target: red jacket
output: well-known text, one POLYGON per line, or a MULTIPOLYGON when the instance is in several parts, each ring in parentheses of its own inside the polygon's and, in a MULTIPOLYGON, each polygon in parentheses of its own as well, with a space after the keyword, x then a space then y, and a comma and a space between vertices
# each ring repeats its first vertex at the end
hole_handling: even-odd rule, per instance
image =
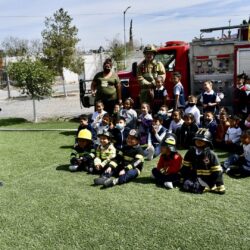
POLYGON ((178 173, 182 165, 182 157, 180 154, 176 153, 169 156, 167 156, 162 154, 160 157, 159 161, 157 165, 157 169, 162 173, 167 175, 171 174, 175 174, 178 173))

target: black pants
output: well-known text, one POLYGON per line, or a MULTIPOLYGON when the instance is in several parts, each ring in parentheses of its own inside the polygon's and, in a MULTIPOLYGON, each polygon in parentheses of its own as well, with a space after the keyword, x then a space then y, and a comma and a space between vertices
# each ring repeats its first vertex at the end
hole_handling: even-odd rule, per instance
POLYGON ((152 171, 152 173, 155 178, 157 184, 162 185, 165 183, 163 182, 174 182, 172 183, 177 184, 179 181, 179 174, 175 173, 177 174, 172 174, 166 175, 161 173, 157 168, 153 168, 152 171))

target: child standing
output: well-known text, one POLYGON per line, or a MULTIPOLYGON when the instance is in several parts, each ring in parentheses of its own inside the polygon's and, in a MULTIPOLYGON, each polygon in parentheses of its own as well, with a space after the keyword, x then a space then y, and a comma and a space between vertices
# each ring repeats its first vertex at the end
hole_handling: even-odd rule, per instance
POLYGON ((209 191, 221 194, 225 194, 225 189, 223 181, 223 173, 217 157, 215 153, 211 150, 212 146, 212 136, 208 129, 201 128, 197 132, 194 138, 194 142, 195 146, 190 148, 187 152, 184 157, 183 165, 181 171, 183 184, 182 188, 184 192, 185 191, 195 193, 202 193, 205 191, 209 191))
POLYGON ((221 100, 220 99, 217 94, 218 93, 215 93, 213 89, 212 82, 210 81, 205 81, 203 85, 204 92, 201 95, 200 101, 203 105, 203 113, 208 112, 208 111, 213 113, 213 115, 216 111, 216 108, 221 100))
POLYGON ((250 176, 250 129, 249 129, 245 131, 244 131, 241 136, 241 140, 243 147, 243 153, 242 155, 234 154, 232 155, 224 162, 223 167, 226 170, 224 171, 230 175, 240 177, 245 177, 250 176))
POLYGON ((161 155, 157 165, 157 167, 152 169, 152 176, 155 180, 157 184, 162 185, 169 189, 171 189, 179 183, 179 171, 181 167, 182 163, 182 159, 181 155, 177 152, 176 147, 176 138, 174 134, 169 133, 164 139, 161 144, 161 155))
POLYGON ((98 134, 98 136, 100 140, 100 145, 97 147, 96 152, 96 156, 94 160, 94 168, 89 168, 89 173, 98 173, 103 174, 103 173, 108 175, 112 174, 113 170, 116 166, 116 164, 114 164, 112 160, 116 157, 116 150, 111 141, 112 136, 110 132, 105 130, 98 134))
POLYGON ((182 148, 187 149, 191 146, 193 145, 193 139, 195 135, 198 130, 198 127, 196 123, 195 122, 195 118, 193 114, 189 113, 190 114, 184 114, 183 121, 184 119, 184 122, 181 127, 180 132, 180 137, 178 140, 179 143, 182 148))
POLYGON ((127 145, 121 150, 123 151, 119 151, 117 156, 116 161, 118 165, 117 170, 117 177, 115 178, 111 178, 107 179, 104 183, 104 187, 111 187, 115 185, 120 184, 118 185, 124 184, 134 179, 138 176, 139 176, 143 168, 143 164, 144 160, 143 151, 140 145, 140 137, 138 131, 137 131, 133 129, 132 130, 131 129, 127 138, 127 145))
POLYGON ((132 98, 128 98, 124 101, 124 105, 123 109, 120 110, 120 116, 124 117, 126 121, 126 126, 131 129, 132 129, 136 128, 137 122, 137 114, 135 110, 133 108, 134 100, 133 102, 132 98))
POLYGON ((72 151, 71 156, 69 170, 73 172, 78 171, 86 170, 87 172, 88 168, 89 168, 93 167, 94 151, 92 141, 92 136, 91 132, 87 129, 83 129, 78 133, 77 140, 77 144, 75 144, 73 152, 72 151))
POLYGON ((163 84, 164 84, 164 80, 162 76, 158 76, 156 79, 156 86, 154 90, 154 97, 151 105, 153 114, 157 114, 158 110, 159 112, 159 107, 163 106, 161 105, 166 105, 168 96, 167 91, 164 87, 163 84))
POLYGON ((178 72, 174 72, 173 75, 173 80, 174 86, 173 91, 174 103, 174 107, 172 107, 176 110, 177 109, 184 109, 185 105, 185 99, 184 90, 183 86, 181 82, 181 74, 178 72))
POLYGON ((195 96, 191 95, 189 96, 188 97, 188 104, 184 112, 185 114, 189 114, 190 113, 194 115, 196 123, 199 127, 200 123, 200 111, 197 107, 196 105, 197 103, 197 98, 195 96))

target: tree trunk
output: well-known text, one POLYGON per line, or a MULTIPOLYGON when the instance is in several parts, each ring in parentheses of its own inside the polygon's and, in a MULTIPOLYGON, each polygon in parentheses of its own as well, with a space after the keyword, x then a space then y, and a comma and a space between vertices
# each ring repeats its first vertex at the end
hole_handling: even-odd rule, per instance
POLYGON ((64 96, 67 97, 67 95, 65 83, 65 79, 62 71, 62 76, 63 88, 64 96))
POLYGON ((37 122, 37 118, 36 107, 35 98, 32 98, 33 106, 33 112, 34 122, 36 123, 37 122))

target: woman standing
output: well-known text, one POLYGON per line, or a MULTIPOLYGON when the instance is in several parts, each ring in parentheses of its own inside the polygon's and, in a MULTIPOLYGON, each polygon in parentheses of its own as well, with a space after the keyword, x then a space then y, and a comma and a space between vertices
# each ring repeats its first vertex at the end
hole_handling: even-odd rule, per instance
POLYGON ((104 109, 110 114, 112 114, 114 109, 115 104, 117 103, 121 104, 122 103, 121 92, 121 86, 120 81, 117 75, 117 74, 112 71, 112 61, 110 58, 106 59, 103 65, 103 71, 100 72, 96 74, 92 82, 91 87, 92 95, 95 96, 95 102, 99 101, 100 100, 102 101, 104 105, 104 109))

